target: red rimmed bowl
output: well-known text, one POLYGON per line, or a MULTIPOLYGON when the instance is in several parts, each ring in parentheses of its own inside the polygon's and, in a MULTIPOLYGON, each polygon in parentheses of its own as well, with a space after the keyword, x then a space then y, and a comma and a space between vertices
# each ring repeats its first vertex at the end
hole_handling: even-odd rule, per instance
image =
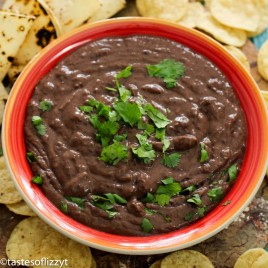
POLYGON ((194 30, 181 27, 176 24, 160 20, 143 18, 119 18, 88 25, 63 36, 43 50, 24 70, 11 91, 5 112, 3 124, 3 142, 4 154, 11 174, 18 189, 25 200, 30 206, 43 220, 62 233, 84 244, 106 251, 129 254, 154 254, 167 252, 191 246, 212 236, 230 224, 245 208, 256 194, 266 170, 268 155, 268 123, 266 107, 256 84, 244 68, 219 44, 203 34, 194 30), (110 234, 95 230, 79 223, 60 212, 44 195, 39 188, 31 183, 32 174, 25 156, 26 154, 23 132, 24 118, 27 105, 35 86, 42 76, 48 72, 59 60, 76 48, 92 40, 110 36, 125 36, 131 34, 148 34, 165 37, 183 44, 204 55, 218 66, 225 74, 235 90, 245 114, 248 127, 248 139, 244 162, 236 182, 220 204, 203 218, 187 227, 174 232, 146 237, 130 237, 110 234), (221 205, 228 200, 232 202, 227 206, 221 205))

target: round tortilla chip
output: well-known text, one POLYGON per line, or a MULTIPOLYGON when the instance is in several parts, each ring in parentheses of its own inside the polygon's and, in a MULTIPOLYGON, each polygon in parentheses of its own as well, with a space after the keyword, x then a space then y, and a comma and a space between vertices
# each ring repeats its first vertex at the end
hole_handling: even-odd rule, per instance
POLYGON ((6 205, 8 209, 16 214, 20 215, 29 216, 36 216, 36 215, 32 210, 24 201, 20 201, 20 202, 12 204, 8 204, 6 205))
POLYGON ((242 30, 232 28, 224 25, 220 23, 216 20, 207 12, 206 12, 199 17, 201 18, 198 18, 197 27, 198 28, 210 34, 217 40, 225 44, 230 45, 237 47, 241 47, 242 46, 246 43, 247 37, 246 32, 242 30))
MULTIPOLYGON (((14 229, 6 245, 6 253, 9 259, 16 260, 42 260, 42 258, 46 258, 50 260, 58 260, 65 261, 62 267, 75 268, 77 267, 82 268, 87 268, 92 266, 92 256, 89 248, 72 240, 69 238, 64 236, 53 229, 37 217, 29 217, 18 224, 14 229)), ((32 267, 52 267, 48 264, 47 265, 42 264, 40 265, 32 265, 32 267)))
POLYGON ((10 175, 5 163, 4 157, 0 157, 0 203, 5 204, 13 204, 21 201, 23 199, 22 198, 19 193, 15 187, 14 183, 10 175))
POLYGON ((234 266, 234 268, 251 268, 253 264, 258 258, 267 253, 263 248, 253 248, 255 249, 250 249, 243 253, 237 260, 234 266))
POLYGON ((258 70, 260 74, 264 79, 268 81, 268 39, 261 47, 258 53, 257 62, 257 64, 258 70))
POLYGON ((268 91, 260 90, 265 102, 265 103, 268 109, 268 91))
POLYGON ((250 71, 250 65, 248 60, 246 56, 239 48, 232 46, 225 46, 226 49, 227 47, 227 49, 234 57, 238 59, 243 66, 248 70, 246 71, 250 71))
POLYGON ((187 27, 194 28, 197 26, 198 19, 201 15, 201 14, 205 12, 205 9, 203 5, 199 2, 191 2, 190 4, 189 2, 188 8, 186 13, 178 22, 179 24, 187 27))
POLYGON ((267 268, 268 266, 268 253, 265 254, 260 257, 252 264, 251 268, 267 268))
POLYGON ((223 24, 230 27, 244 30, 249 31, 256 31, 259 25, 260 15, 258 11, 257 7, 253 0, 212 0, 210 6, 210 10, 213 17, 223 24))
POLYGON ((138 11, 141 16, 149 17, 153 17, 175 21, 179 20, 186 14, 188 6, 188 0, 136 0, 136 4, 138 11))
POLYGON ((7 100, 8 96, 8 94, 5 88, 1 82, 0 83, 0 124, 1 126, 4 112, 5 104, 7 100))
POLYGON ((192 268, 196 267, 201 268, 212 268, 214 267, 210 260, 204 255, 201 253, 197 251, 191 250, 182 250, 173 253, 167 256, 162 260, 161 264, 161 268, 172 268, 177 267, 192 268))

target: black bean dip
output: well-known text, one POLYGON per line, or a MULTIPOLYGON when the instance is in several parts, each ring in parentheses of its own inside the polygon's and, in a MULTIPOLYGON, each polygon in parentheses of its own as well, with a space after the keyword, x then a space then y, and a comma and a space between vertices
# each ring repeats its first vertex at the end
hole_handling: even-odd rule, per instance
MULTIPOLYGON (((96 229, 110 233, 135 236, 142 236, 168 232, 182 228, 203 217, 221 201, 235 181, 241 167, 246 146, 247 134, 246 121, 242 109, 234 91, 227 78, 211 61, 187 47, 168 39, 144 35, 122 37, 113 37, 92 41, 74 51, 61 60, 38 83, 27 107, 24 129, 27 154, 34 177, 33 182, 38 183, 49 200, 64 213, 77 221, 96 229), (163 72, 169 72, 169 62, 180 64, 181 74, 169 83, 170 79, 160 75, 154 67, 163 64, 163 72), (152 68, 153 73, 149 72, 148 66, 152 68)), ((222 205, 228 205, 228 200, 222 205)))

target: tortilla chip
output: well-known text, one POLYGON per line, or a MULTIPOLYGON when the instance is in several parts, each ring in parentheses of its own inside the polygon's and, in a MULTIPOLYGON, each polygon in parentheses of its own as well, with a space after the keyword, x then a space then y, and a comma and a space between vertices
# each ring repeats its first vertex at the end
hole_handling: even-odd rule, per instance
POLYGON ((94 15, 98 10, 100 8, 100 4, 98 0, 67 0, 63 1, 55 0, 43 0, 50 8, 58 19, 62 28, 63 33, 69 32, 71 30, 81 25, 94 15))
POLYGON ((88 22, 92 22, 97 21, 104 19, 107 19, 111 17, 117 13, 125 7, 126 3, 126 1, 124 0, 99 0, 100 4, 100 8, 99 9, 88 21, 88 22))
POLYGON ((263 248, 253 248, 255 249, 250 249, 243 253, 237 260, 234 266, 234 268, 251 268, 254 262, 260 257, 266 254, 268 254, 263 248))
POLYGON ((260 90, 263 97, 265 101, 265 103, 268 109, 268 91, 260 90))
MULTIPOLYGON (((69 238, 64 236, 53 229, 37 217, 29 217, 18 224, 14 229, 6 245, 6 253, 9 259, 16 260, 24 259, 25 260, 41 260, 42 258, 46 258, 50 260, 59 260, 63 261, 66 260, 62 267, 75 268, 87 268, 92 266, 92 256, 89 248, 72 240, 69 238)), ((43 264, 31 267, 52 267, 48 265, 43 264)))
POLYGON ((186 14, 188 6, 188 0, 136 0, 137 9, 141 16, 149 17, 153 17, 175 21, 179 20, 186 14))
POLYGON ((1 82, 0 83, 0 126, 2 123, 3 115, 5 106, 8 96, 8 94, 5 88, 1 82))
POLYGON ((30 216, 34 216, 36 215, 32 210, 24 201, 20 201, 20 202, 12 204, 8 204, 6 205, 8 209, 14 213, 19 215, 30 216))
POLYGON ((268 266, 268 253, 265 254, 260 257, 252 264, 251 268, 267 268, 268 266))
POLYGON ((23 44, 27 34, 32 26, 35 19, 35 16, 28 16, 5 11, 0 11, 0 29, 1 35, 0 58, 0 81, 2 81, 11 65, 22 44, 23 44))
POLYGON ((21 1, 15 0, 7 0, 4 4, 3 9, 12 11, 13 12, 18 12, 22 14, 35 16, 36 18, 32 26, 16 56, 14 60, 14 65, 26 65, 38 52, 52 41, 57 38, 56 29, 50 17, 42 7, 36 0, 21 1))
POLYGON ((198 19, 205 11, 205 9, 203 5, 199 2, 191 2, 190 4, 189 2, 188 8, 186 13, 178 22, 179 24, 184 26, 186 27, 195 28, 197 25, 198 19))
POLYGON ((161 261, 163 260, 159 260, 155 261, 152 265, 151 264, 149 268, 161 268, 161 261))
POLYGON ((170 268, 179 267, 190 268, 194 267, 205 268, 212 268, 214 267, 210 260, 204 255, 201 253, 197 251, 191 250, 182 250, 170 254, 163 259, 161 263, 161 268, 170 268))
POLYGON ((257 8, 253 0, 212 0, 210 6, 211 15, 221 23, 227 26, 247 31, 256 31, 258 27, 260 16, 257 8))
POLYGON ((268 81, 268 39, 261 47, 258 53, 257 62, 257 64, 258 70, 260 74, 264 79, 268 81))
POLYGON ((14 84, 16 80, 22 71, 24 69, 25 65, 18 65, 12 64, 7 73, 7 77, 8 77, 10 83, 13 84, 14 84))
POLYGON ((217 40, 225 44, 230 45, 237 47, 241 47, 242 46, 246 43, 247 37, 246 32, 242 30, 232 28, 224 25, 220 23, 216 20, 208 13, 207 12, 203 14, 198 18, 197 27, 197 28, 202 30, 210 34, 217 40))
POLYGON ((4 157, 0 157, 0 203, 5 204, 13 204, 21 201, 22 199, 19 193, 15 187, 14 183, 10 175, 5 163, 4 157))
POLYGON ((239 48, 232 46, 225 46, 225 47, 233 56, 239 60, 242 65, 246 68, 246 70, 250 72, 250 65, 248 60, 246 56, 239 48))

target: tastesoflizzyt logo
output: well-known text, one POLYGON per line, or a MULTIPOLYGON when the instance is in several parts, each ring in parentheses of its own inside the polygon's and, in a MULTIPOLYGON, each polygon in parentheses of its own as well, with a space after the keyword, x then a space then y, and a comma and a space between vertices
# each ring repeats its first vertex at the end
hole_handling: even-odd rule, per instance
POLYGON ((60 267, 60 268, 64 267, 68 267, 68 261, 67 259, 59 260, 53 260, 43 257, 44 258, 33 260, 20 259, 18 260, 13 260, 5 258, 1 258, 0 261, 0 266, 11 266, 9 267, 16 266, 41 266, 56 267, 60 267))

